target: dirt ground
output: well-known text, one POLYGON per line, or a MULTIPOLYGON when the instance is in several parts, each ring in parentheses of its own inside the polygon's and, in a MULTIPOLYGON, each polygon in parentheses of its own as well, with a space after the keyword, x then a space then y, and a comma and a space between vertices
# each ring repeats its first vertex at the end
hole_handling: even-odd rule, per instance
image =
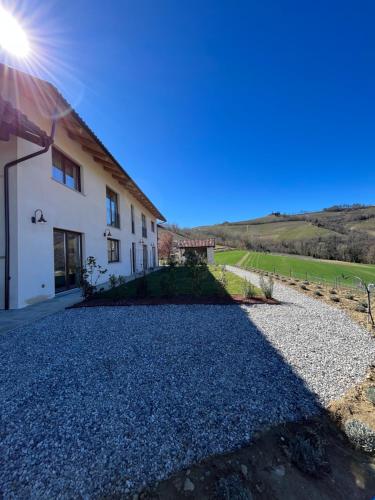
MULTIPOLYGON (((321 284, 286 277, 269 273, 281 284, 287 285, 315 299, 323 301, 334 307, 344 310, 351 318, 362 326, 375 334, 375 330, 370 323, 365 305, 367 302, 367 297, 365 293, 359 290, 346 289, 342 288, 334 288, 321 284)), ((371 303, 372 307, 373 315, 375 315, 375 294, 372 294, 372 299, 371 303)))
POLYGON ((316 418, 296 423, 288 423, 267 429, 257 435, 249 445, 231 453, 209 457, 205 460, 175 474, 166 480, 155 484, 133 496, 133 500, 141 499, 154 500, 168 500, 181 498, 237 500, 264 499, 287 500, 356 499, 371 500, 375 495, 375 456, 354 447, 345 434, 345 422, 354 418, 364 421, 375 431, 375 404, 367 399, 367 391, 371 386, 375 392, 375 368, 372 368, 364 382, 353 388, 340 400, 332 403, 327 412, 316 418))
POLYGON ((201 296, 203 297, 188 295, 183 296, 169 297, 152 297, 128 299, 92 298, 73 305, 71 308, 109 306, 133 306, 156 305, 189 305, 193 304, 216 305, 235 305, 269 304, 274 305, 280 303, 274 299, 267 299, 264 297, 255 297, 247 299, 240 295, 220 296, 201 296))

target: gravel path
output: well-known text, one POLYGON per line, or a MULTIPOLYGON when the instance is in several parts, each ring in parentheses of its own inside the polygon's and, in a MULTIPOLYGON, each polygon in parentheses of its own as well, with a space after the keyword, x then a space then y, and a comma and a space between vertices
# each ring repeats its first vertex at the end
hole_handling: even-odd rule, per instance
MULTIPOLYGON (((274 287, 274 297, 283 304, 277 306, 273 306, 270 314, 264 314, 263 306, 249 309, 249 316, 266 337, 305 382, 309 389, 316 394, 320 402, 324 405, 339 397, 351 386, 362 379, 369 365, 375 361, 375 339, 342 311, 332 306, 309 297, 302 293, 275 282, 274 287)), ((233 266, 225 266, 228 270, 242 277, 249 279, 254 285, 259 286, 259 275, 233 266)))
POLYGON ((292 291, 285 291, 277 286, 277 295, 290 303, 278 306, 261 305, 252 307, 226 306, 172 306, 75 309, 59 313, 25 327, 0 336, 0 496, 23 498, 89 498, 133 492, 147 482, 159 479, 210 454, 231 450, 247 442, 257 428, 283 421, 299 419, 320 411, 320 403, 337 396, 362 375, 375 356, 374 344, 368 335, 338 311, 292 291))

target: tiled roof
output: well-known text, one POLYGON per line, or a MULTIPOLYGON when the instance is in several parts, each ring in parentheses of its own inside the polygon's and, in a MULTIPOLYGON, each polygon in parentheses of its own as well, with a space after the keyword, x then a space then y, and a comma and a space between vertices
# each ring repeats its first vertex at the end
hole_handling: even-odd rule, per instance
POLYGON ((24 114, 17 109, 8 101, 0 95, 0 140, 9 140, 11 134, 23 138, 29 141, 44 147, 50 142, 49 136, 35 124, 24 114))
POLYGON ((190 248, 211 247, 215 247, 215 240, 214 238, 210 238, 208 239, 186 240, 181 240, 176 242, 177 247, 180 248, 190 248))

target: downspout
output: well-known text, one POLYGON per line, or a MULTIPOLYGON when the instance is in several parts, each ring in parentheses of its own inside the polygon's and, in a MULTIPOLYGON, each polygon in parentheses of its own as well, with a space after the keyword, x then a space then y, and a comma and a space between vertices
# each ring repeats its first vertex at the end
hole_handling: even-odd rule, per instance
POLYGON ((9 162, 4 167, 4 205, 5 227, 5 272, 4 295, 5 309, 9 311, 10 285, 10 232, 9 207, 9 172, 10 168, 20 163, 45 153, 49 150, 54 138, 56 123, 55 119, 53 119, 50 136, 45 141, 45 146, 40 150, 9 162))

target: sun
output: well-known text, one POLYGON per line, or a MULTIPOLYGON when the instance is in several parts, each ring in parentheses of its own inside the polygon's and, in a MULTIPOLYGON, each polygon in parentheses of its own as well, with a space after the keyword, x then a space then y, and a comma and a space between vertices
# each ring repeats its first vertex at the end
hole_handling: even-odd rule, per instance
POLYGON ((30 51, 29 41, 25 32, 15 17, 3 8, 0 5, 0 48, 9 53, 20 58, 26 58, 30 51))

